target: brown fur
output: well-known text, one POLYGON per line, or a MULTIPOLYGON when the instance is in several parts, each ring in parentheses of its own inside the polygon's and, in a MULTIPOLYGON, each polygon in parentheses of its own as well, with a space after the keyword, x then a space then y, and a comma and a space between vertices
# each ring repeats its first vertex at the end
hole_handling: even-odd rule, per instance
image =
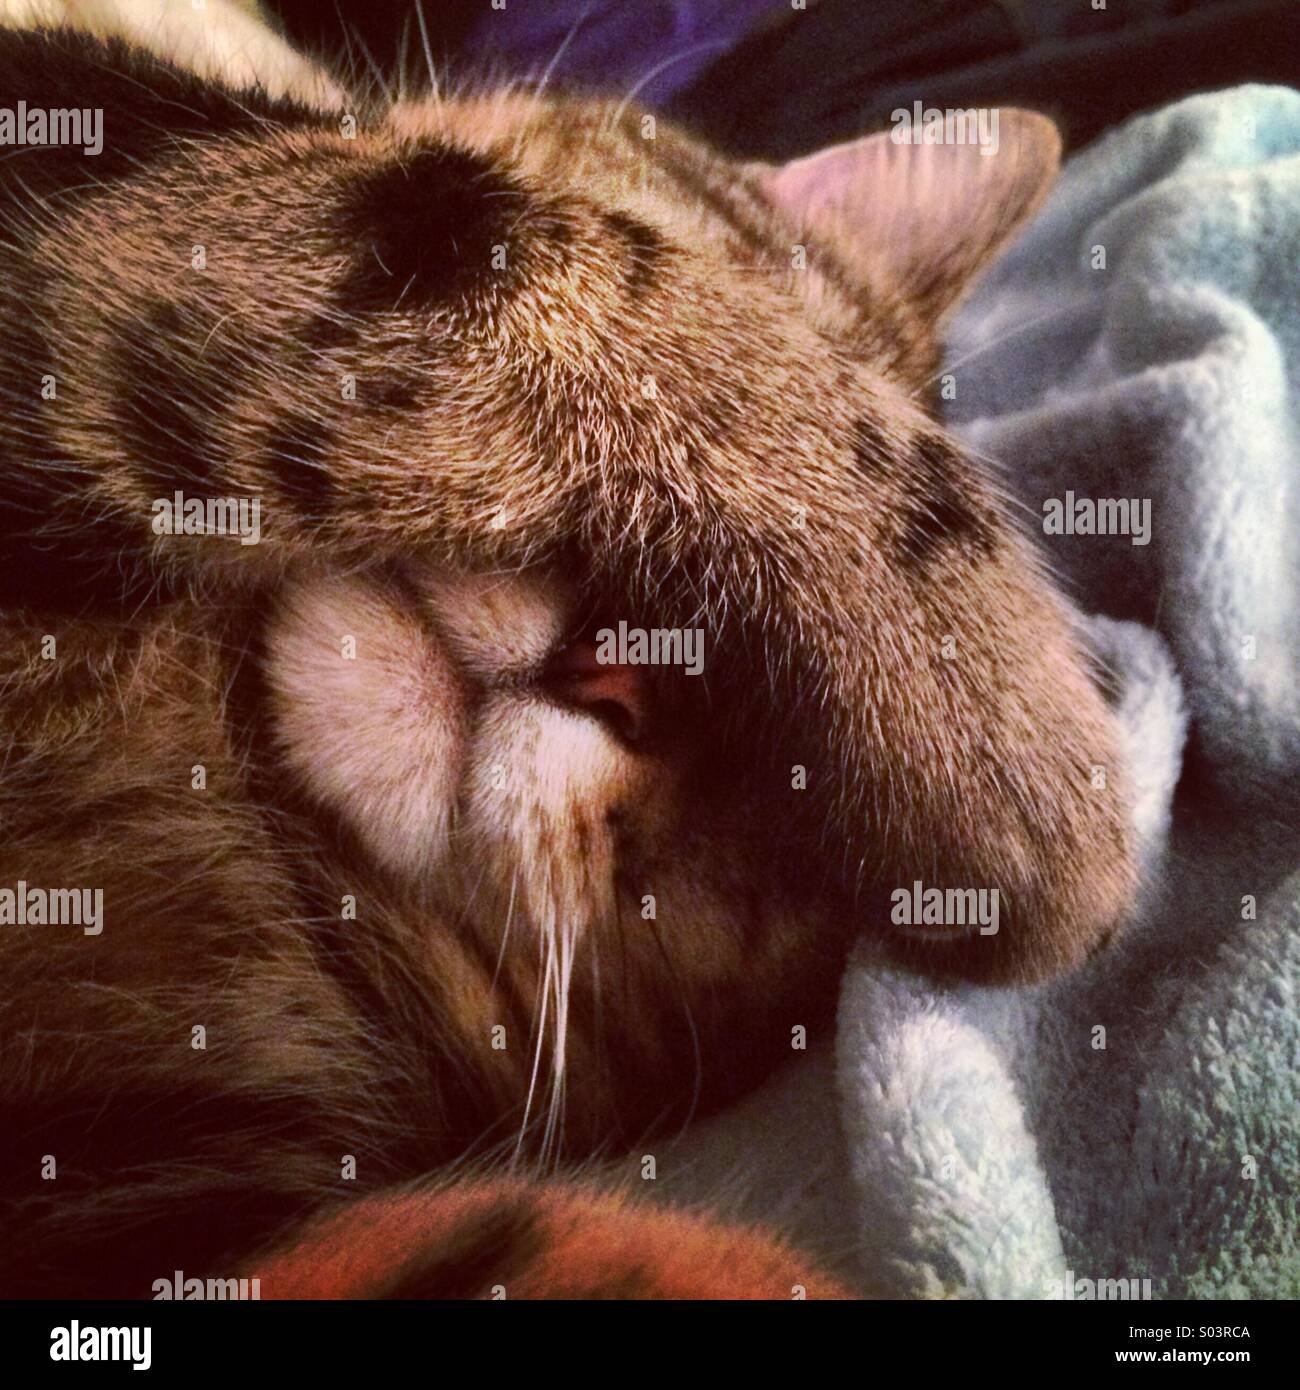
MULTIPOLYGON (((0 1121, 8 1291, 137 1292, 174 1267, 217 1273, 312 1210, 349 1194, 339 1157, 352 1154, 365 1192, 513 1142, 546 1159, 611 1152, 746 1088, 787 1051, 793 1025, 827 1028, 844 947, 855 930, 889 934, 879 894, 898 885, 998 886, 1007 905, 998 937, 895 945, 900 957, 943 974, 1012 983, 1071 966, 1095 947, 1126 910, 1134 882, 1113 730, 1058 601, 982 472, 918 406, 934 370, 937 314, 1009 229, 1002 226, 922 289, 863 269, 830 221, 801 229, 767 197, 763 171, 733 169, 667 126, 644 140, 641 113, 602 104, 495 94, 375 115, 349 140, 335 120, 248 92, 236 98, 135 54, 72 37, 0 35, 0 75, 46 105, 105 105, 106 151, 100 166, 51 150, 4 161, 0 522, 5 526, 0 882, 103 887, 106 928, 94 941, 60 928, 0 928, 0 1121), (457 865, 431 889, 375 853, 366 812, 321 784, 293 724, 295 595, 330 593, 370 614, 363 638, 425 631, 447 656, 447 694, 468 721, 538 674, 510 666, 508 633, 474 670, 448 628, 494 631, 483 596, 440 605, 429 589, 468 571, 541 592, 561 573, 572 588, 552 611, 566 633, 590 611, 650 627, 704 626, 709 644, 707 690, 662 676, 653 735, 562 813, 515 807, 530 829, 527 922, 555 912, 563 872, 587 865, 565 902, 584 920, 569 1003, 567 1069, 543 1130, 528 1103, 534 1047, 489 1048, 492 1026, 535 1044, 545 983, 536 945, 505 938, 502 875, 477 903, 457 865), (260 546, 152 534, 150 504, 175 491, 264 498, 260 546), (813 242, 812 271, 792 271, 789 249, 801 235, 813 242), (644 892, 661 897, 655 924, 635 911, 644 892), (43 1154, 59 1158, 57 1181, 40 1180, 43 1154)), ((745 1249, 744 1276, 687 1274, 672 1245, 706 1240, 705 1228, 528 1191, 533 1246, 511 1275, 528 1292, 790 1293, 787 1255, 715 1230, 715 1250, 745 1249)), ((439 1265, 434 1234, 429 1288, 478 1291, 439 1265)), ((458 1222, 498 1189, 464 1189, 458 1222)), ((477 840, 468 865, 496 862, 477 840)))

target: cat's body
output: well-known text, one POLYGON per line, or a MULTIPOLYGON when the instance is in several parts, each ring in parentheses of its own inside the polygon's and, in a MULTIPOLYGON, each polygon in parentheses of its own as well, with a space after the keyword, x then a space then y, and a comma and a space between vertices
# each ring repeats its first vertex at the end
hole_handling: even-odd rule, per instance
MULTIPOLYGON (((790 1051, 792 1031, 828 1029, 842 955, 854 931, 887 931, 878 894, 903 883, 999 887, 1007 907, 998 937, 899 942, 903 957, 952 974, 1017 981, 1077 962, 1115 924, 1133 887, 1111 727, 1056 601, 982 476, 915 404, 936 370, 936 316, 1046 187, 1055 148, 1028 158, 1040 129, 1026 124, 993 207, 969 213, 975 248, 909 266, 884 244, 858 262, 813 164, 741 172, 633 109, 515 93, 434 102, 347 122, 250 91, 236 97, 138 54, 76 36, 0 34, 0 87, 36 105, 104 107, 105 149, 7 152, 0 270, 0 685, 0 883, 102 889, 104 928, 0 925, 0 1113, 4 1291, 145 1294, 159 1275, 259 1273, 265 1292, 592 1293, 667 1295, 833 1289, 781 1244, 496 1175, 503 1160, 609 1157, 738 1094, 790 1051), (611 675, 583 664, 592 630, 620 623, 704 631, 705 678, 648 668, 611 675), (156 533, 157 503, 176 495, 258 499, 261 543, 156 533), (297 1236, 294 1223, 363 1193, 376 1197, 297 1236)), ((873 152, 883 199, 900 172, 873 152)))

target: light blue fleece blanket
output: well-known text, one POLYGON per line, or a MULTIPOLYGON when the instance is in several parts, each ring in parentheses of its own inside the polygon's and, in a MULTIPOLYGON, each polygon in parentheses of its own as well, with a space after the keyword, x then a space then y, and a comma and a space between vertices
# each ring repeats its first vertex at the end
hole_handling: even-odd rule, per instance
POLYGON ((1064 503, 1124 498, 1151 504, 1148 544, 1130 535, 1043 534, 1046 552, 1092 620, 1096 646, 1119 676, 1149 889, 1123 943, 1074 976, 1026 993, 976 989, 942 992, 879 966, 864 946, 850 971, 841 1007, 838 1074, 862 1252, 900 1296, 934 1292, 980 1297, 1300 1297, 1300 669, 1300 95, 1284 89, 1248 87, 1189 99, 1125 125, 1072 161, 1044 210, 964 307, 950 336, 951 422, 978 451, 994 459, 1039 526, 1064 503))
POLYGON ((1039 535, 1048 556, 1090 618, 1094 644, 1118 677, 1148 889, 1122 941, 1074 975, 1028 991, 944 989, 887 967, 864 940, 845 979, 837 1040, 686 1144, 669 1194, 717 1201, 737 1214, 777 1220, 879 1293, 900 1297, 1300 1297, 1300 496, 1300 94, 1250 86, 1186 101, 1130 122, 1073 160, 1040 215, 962 309, 950 336, 951 422, 976 450, 995 460, 1037 533, 1048 499, 1149 501, 1149 535, 1039 535))

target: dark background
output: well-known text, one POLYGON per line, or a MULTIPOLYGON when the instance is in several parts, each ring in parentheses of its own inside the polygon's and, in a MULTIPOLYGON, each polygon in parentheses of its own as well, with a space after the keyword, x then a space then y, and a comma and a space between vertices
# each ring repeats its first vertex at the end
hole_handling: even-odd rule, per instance
MULTIPOLYGON (((1192 93, 1253 81, 1300 82, 1300 0, 1105 0, 1106 9, 1093 9, 1094 0, 808 0, 806 11, 792 10, 790 0, 508 0, 505 11, 492 10, 489 0, 422 0, 429 47, 441 69, 466 73, 486 63, 499 72, 536 76, 555 59, 552 83, 622 95, 640 82, 639 101, 670 113, 734 153, 755 157, 786 157, 887 124, 890 111, 918 99, 931 106, 1025 105, 1052 113, 1074 149, 1129 115, 1192 93)), ((330 59, 390 75, 405 71, 418 83, 427 69, 413 0, 263 0, 296 45, 330 59)))

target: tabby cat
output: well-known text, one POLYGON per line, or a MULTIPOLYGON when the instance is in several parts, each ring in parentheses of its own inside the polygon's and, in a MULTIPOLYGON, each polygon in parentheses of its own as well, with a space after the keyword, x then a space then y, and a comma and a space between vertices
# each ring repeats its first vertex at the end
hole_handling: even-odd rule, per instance
POLYGON ((990 479, 931 416, 941 317, 1051 185, 1059 143, 1045 118, 1004 110, 998 152, 869 138, 778 168, 733 165, 630 104, 492 88, 388 106, 229 88, 113 39, 55 30, 0 33, 0 106, 103 109, 103 148, 14 146, 0 158, 0 615, 1 633, 0 910, 0 1288, 11 1295, 147 1296, 158 1278, 258 1276, 262 1295, 777 1297, 845 1292, 779 1237, 597 1192, 591 1169, 741 1094, 791 1051, 792 1029, 828 1037, 844 952, 864 932, 906 965, 952 979, 1022 983, 1079 963, 1124 919, 1136 880, 1113 725, 1070 621, 990 479), (888 892, 914 884, 1000 890, 997 934, 893 927, 888 892), (619 627, 702 633, 704 671, 599 661, 598 639, 619 627), (257 502, 257 544, 164 524, 176 497, 257 502), (30 890, 102 891, 98 927, 32 920, 30 890))

